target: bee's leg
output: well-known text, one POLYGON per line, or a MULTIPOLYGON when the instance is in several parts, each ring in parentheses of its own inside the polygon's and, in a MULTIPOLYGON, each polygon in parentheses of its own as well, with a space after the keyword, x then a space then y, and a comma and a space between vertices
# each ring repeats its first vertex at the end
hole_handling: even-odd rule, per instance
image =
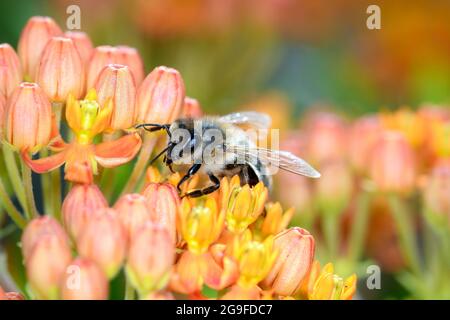
POLYGON ((201 164, 195 164, 191 166, 186 174, 187 175, 184 175, 178 183, 177 186, 178 191, 181 192, 181 185, 191 177, 195 174, 197 173, 201 166, 201 164))
POLYGON ((211 174, 208 174, 209 178, 214 184, 210 186, 203 189, 199 189, 191 191, 182 196, 186 196, 194 198, 196 197, 200 197, 200 196, 209 194, 217 190, 220 186, 220 180, 215 176, 211 174))

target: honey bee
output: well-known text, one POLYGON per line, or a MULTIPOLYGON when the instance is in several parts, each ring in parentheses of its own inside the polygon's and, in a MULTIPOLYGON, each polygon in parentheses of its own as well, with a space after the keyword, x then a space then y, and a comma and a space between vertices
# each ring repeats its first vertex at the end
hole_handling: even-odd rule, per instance
POLYGON ((151 132, 161 130, 165 130, 168 136, 168 145, 152 161, 154 161, 164 154, 164 162, 173 173, 172 165, 189 165, 187 172, 178 183, 177 188, 181 194, 181 186, 201 169, 209 178, 212 184, 204 188, 190 191, 182 196, 199 197, 213 192, 220 187, 220 178, 225 176, 230 177, 238 174, 242 185, 248 184, 252 187, 261 181, 270 189, 272 184, 271 175, 268 169, 271 166, 297 174, 313 178, 319 178, 321 174, 305 161, 289 152, 258 147, 241 126, 257 129, 269 129, 271 122, 270 116, 256 112, 239 112, 217 117, 205 117, 197 119, 189 118, 179 119, 170 124, 157 124, 147 123, 136 125, 137 129, 141 128, 151 132))

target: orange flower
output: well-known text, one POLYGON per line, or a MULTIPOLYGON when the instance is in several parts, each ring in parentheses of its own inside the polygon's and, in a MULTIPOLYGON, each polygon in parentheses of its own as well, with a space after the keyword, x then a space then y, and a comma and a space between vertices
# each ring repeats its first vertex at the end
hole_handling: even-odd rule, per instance
POLYGON ((187 294, 192 294, 199 293, 202 289, 204 282, 204 276, 206 268, 205 260, 203 259, 203 255, 195 254, 188 250, 182 253, 175 266, 170 279, 170 286, 171 290, 182 293, 187 294))
POLYGON ((251 288, 242 287, 238 285, 234 285, 221 299, 226 300, 259 300, 261 297, 261 291, 257 286, 249 287, 251 288))
POLYGON ((84 67, 80 56, 72 40, 68 38, 60 37, 54 37, 49 40, 42 53, 36 76, 36 81, 47 95, 51 101, 62 102, 66 100, 69 94, 72 94, 76 99, 80 98, 84 88, 84 67))
POLYGON ((117 48, 110 46, 101 46, 94 48, 90 58, 89 64, 87 68, 87 72, 86 81, 88 90, 94 87, 95 83, 97 80, 98 76, 105 66, 109 64, 113 64, 120 63, 118 55, 118 51, 117 48))
POLYGON ((185 97, 184 102, 180 118, 199 118, 201 117, 203 113, 199 103, 196 99, 188 97, 185 97))
POLYGON ((380 116, 382 124, 386 129, 401 132, 406 138, 411 145, 415 148, 421 147, 423 144, 425 136, 425 124, 422 117, 421 117, 416 113, 406 108, 402 108, 394 112, 388 113, 381 113, 380 116))
POLYGON ((135 82, 137 86, 141 84, 143 80, 145 75, 144 66, 142 59, 137 49, 131 47, 125 46, 117 46, 116 48, 118 52, 118 63, 128 66, 132 72, 135 82))
POLYGON ((64 37, 68 38, 72 40, 85 66, 86 67, 94 49, 92 43, 91 39, 89 37, 86 33, 78 31, 69 31, 64 33, 64 37))
POLYGON ((0 45, 0 94, 6 98, 10 96, 13 90, 18 86, 22 79, 22 70, 19 58, 13 48, 9 44, 5 43, 0 45))
POLYGON ((42 90, 37 84, 24 82, 19 85, 8 100, 6 109, 5 132, 6 141, 16 149, 20 151, 27 151, 34 153, 38 151, 50 142, 52 117, 51 104, 42 90))
MULTIPOLYGON (((274 203, 268 203, 265 208, 267 208, 263 219, 261 216, 256 223, 259 227, 258 221, 261 221, 259 231, 263 239, 270 235, 276 235, 287 227, 293 216, 295 212, 294 208, 289 209, 283 213, 283 210, 279 202, 274 203)), ((259 230, 257 229, 255 232, 259 230)))
POLYGON ((47 43, 52 37, 61 35, 62 31, 52 18, 36 16, 29 19, 20 36, 18 46, 18 52, 22 65, 25 78, 32 81, 35 79, 36 73, 42 53, 47 43))
POLYGON ((450 161, 443 161, 434 167, 429 177, 424 190, 424 201, 426 217, 431 224, 438 228, 446 228, 450 227, 450 161))
POLYGON ((75 140, 67 145, 61 138, 53 144, 53 148, 59 152, 48 157, 35 160, 32 160, 27 152, 22 152, 22 156, 26 163, 34 171, 38 173, 43 173, 56 169, 65 163, 65 179, 74 182, 84 184, 88 184, 92 183, 94 174, 97 174, 97 164, 107 168, 115 167, 123 164, 129 161, 136 155, 140 148, 142 143, 139 135, 135 133, 126 135, 116 140, 94 145, 93 140, 95 136, 103 131, 108 127, 111 112, 111 103, 109 99, 104 106, 100 107, 97 101, 97 96, 95 90, 90 90, 84 100, 76 101, 72 95, 69 95, 66 107, 66 117, 69 127, 75 132, 75 140))
POLYGON ((60 290, 61 294, 61 299, 66 300, 106 300, 108 297, 108 289, 109 285, 108 280, 101 269, 93 262, 91 260, 83 258, 75 258, 67 267, 61 282, 61 286, 60 290))

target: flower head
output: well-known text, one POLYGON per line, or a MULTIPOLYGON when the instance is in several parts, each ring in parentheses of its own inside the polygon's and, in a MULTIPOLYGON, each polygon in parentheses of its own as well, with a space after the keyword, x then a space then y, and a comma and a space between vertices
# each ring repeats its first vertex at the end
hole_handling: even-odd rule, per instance
POLYGON ((18 86, 22 79, 22 70, 19 58, 13 48, 7 43, 2 43, 4 44, 0 44, 0 93, 4 98, 8 98, 12 93, 14 89, 18 86))

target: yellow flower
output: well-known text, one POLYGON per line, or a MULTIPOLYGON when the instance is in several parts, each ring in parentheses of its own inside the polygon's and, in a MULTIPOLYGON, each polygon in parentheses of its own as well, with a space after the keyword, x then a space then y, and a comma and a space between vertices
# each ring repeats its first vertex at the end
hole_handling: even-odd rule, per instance
POLYGON ((264 205, 268 196, 268 191, 262 182, 261 182, 252 188, 248 185, 241 187, 235 187, 231 190, 226 210, 226 221, 228 229, 235 234, 239 234, 246 230, 251 223, 255 222, 264 209, 264 205))
POLYGON ((287 228, 287 227, 295 212, 295 208, 290 208, 283 213, 283 210, 279 202, 274 203, 268 203, 266 206, 265 216, 260 218, 261 224, 259 230, 261 236, 264 238, 270 235, 275 235, 287 228))

